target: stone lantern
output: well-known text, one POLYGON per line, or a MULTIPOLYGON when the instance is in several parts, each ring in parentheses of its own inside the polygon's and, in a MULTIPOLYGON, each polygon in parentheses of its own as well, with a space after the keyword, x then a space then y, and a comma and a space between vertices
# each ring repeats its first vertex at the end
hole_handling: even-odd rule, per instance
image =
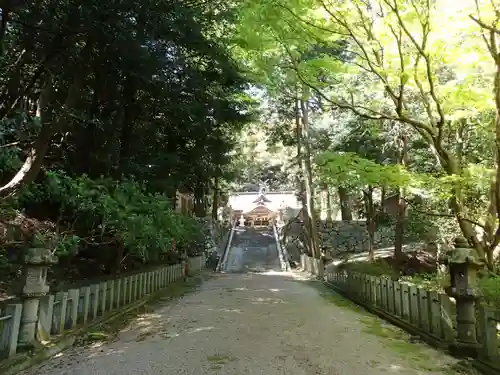
POLYGON ((57 258, 49 249, 37 248, 33 248, 28 250, 24 257, 25 269, 25 284, 21 293, 21 297, 23 301, 23 305, 20 329, 18 340, 20 348, 28 349, 32 347, 35 341, 36 327, 38 320, 38 311, 40 298, 49 292, 49 287, 47 284, 47 270, 50 265, 57 263, 57 258))
POLYGON ((277 222, 280 226, 284 221, 284 208, 281 208, 281 206, 278 210, 277 218, 277 222))
POLYGON ((484 262, 479 258, 475 249, 471 248, 466 239, 462 237, 457 237, 454 242, 454 248, 443 261, 448 266, 450 277, 450 286, 445 289, 446 293, 456 299, 457 325, 457 334, 453 349, 461 354, 472 355, 477 351, 478 345, 476 334, 476 327, 475 304, 479 296, 477 281, 478 277, 478 271, 484 267, 484 262))

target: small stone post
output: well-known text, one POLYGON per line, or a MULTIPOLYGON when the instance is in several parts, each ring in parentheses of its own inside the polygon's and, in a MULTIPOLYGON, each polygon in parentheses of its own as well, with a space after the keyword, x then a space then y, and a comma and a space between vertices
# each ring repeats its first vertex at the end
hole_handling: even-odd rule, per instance
POLYGON ((280 208, 278 211, 277 220, 277 224, 280 226, 282 226, 284 221, 284 209, 280 208))
POLYGON ((484 266, 484 262, 480 260, 475 250, 470 247, 466 239, 462 237, 455 238, 454 247, 456 248, 445 258, 444 263, 448 266, 450 275, 450 286, 445 289, 446 293, 456 299, 456 304, 457 336, 451 348, 457 355, 470 356, 474 356, 477 352, 479 346, 476 335, 476 323, 475 304, 479 297, 477 285, 477 276, 478 270, 484 266))
POLYGON ((20 330, 18 340, 20 349, 28 349, 34 346, 35 340, 36 330, 38 319, 38 311, 40 298, 48 293, 50 287, 46 284, 47 270, 49 266, 57 262, 57 257, 53 255, 50 250, 41 248, 34 248, 28 250, 25 256, 25 283, 21 295, 23 302, 20 330))
POLYGON ((322 257, 318 259, 314 259, 317 264, 317 279, 322 280, 324 280, 325 268, 324 262, 322 257))

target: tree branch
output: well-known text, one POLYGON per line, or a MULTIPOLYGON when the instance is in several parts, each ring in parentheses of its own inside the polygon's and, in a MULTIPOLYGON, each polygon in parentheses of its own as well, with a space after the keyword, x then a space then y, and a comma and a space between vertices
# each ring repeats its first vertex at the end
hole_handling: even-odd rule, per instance
MULTIPOLYGON (((430 59, 426 49, 427 36, 429 32, 429 26, 430 18, 429 14, 426 14, 426 18, 423 22, 421 15, 417 12, 419 15, 419 19, 424 37, 421 44, 419 44, 406 25, 401 16, 397 2, 395 0, 392 4, 390 0, 384 0, 384 1, 394 13, 398 20, 398 24, 415 47, 420 56, 424 59, 427 79, 429 86, 429 91, 437 110, 439 118, 436 124, 439 129, 440 129, 444 126, 446 118, 440 101, 437 96, 436 89, 432 72, 432 67, 430 59)), ((427 0, 427 6, 430 12, 431 3, 427 0)))
MULTIPOLYGON (((429 216, 440 217, 444 217, 456 219, 456 215, 452 214, 442 213, 436 213, 432 212, 424 211, 417 209, 413 203, 407 199, 403 197, 400 198, 405 201, 415 212, 421 213, 429 216)), ((477 222, 466 218, 462 218, 462 220, 466 221, 483 229, 484 229, 484 225, 481 224, 477 222)))

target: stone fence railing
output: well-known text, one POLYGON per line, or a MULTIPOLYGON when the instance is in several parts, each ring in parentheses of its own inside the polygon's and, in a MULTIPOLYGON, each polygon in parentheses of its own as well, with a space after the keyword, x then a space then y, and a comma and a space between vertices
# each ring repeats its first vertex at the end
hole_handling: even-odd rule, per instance
POLYGON ((300 268, 304 271, 316 276, 321 277, 324 275, 324 265, 322 260, 320 259, 315 258, 307 256, 307 255, 302 253, 300 259, 300 268))
MULTIPOLYGON (((30 297, 25 295, 22 303, 13 303, 0 310, 0 359, 11 357, 16 354, 20 346, 34 345, 30 339, 43 343, 51 341, 64 333, 85 325, 97 319, 104 318, 109 314, 134 303, 153 293, 162 289, 184 277, 184 263, 160 267, 140 273, 94 284, 76 289, 72 289, 54 294, 42 295, 45 293, 30 297)), ((205 257, 201 256, 189 258, 188 267, 190 273, 195 273, 203 269, 205 265, 205 257)))
POLYGON ((500 341, 499 337, 500 311, 484 306, 478 302, 476 306, 476 316, 466 321, 457 321, 457 302, 446 294, 425 289, 408 283, 396 281, 387 278, 371 276, 343 270, 328 272, 325 277, 325 284, 332 287, 353 301, 411 333, 436 346, 452 350, 456 355, 475 358, 474 365, 486 374, 500 374, 500 341))

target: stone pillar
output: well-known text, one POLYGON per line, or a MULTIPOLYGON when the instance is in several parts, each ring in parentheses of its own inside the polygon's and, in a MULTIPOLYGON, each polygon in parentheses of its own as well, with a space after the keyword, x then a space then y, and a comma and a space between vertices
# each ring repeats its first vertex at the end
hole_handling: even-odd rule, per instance
POLYGON ((324 263, 322 259, 320 258, 321 259, 317 259, 313 260, 315 261, 317 265, 317 269, 316 273, 317 279, 322 280, 324 279, 324 263))
POLYGON ((23 305, 18 343, 21 349, 31 349, 35 343, 35 337, 38 320, 38 310, 41 297, 47 294, 50 287, 46 284, 47 270, 50 265, 56 263, 57 259, 49 249, 35 248, 28 250, 25 256, 25 283, 21 295, 23 301, 23 305))
POLYGON ((445 263, 449 267, 450 279, 450 286, 445 289, 446 293, 456 299, 456 307, 457 335, 451 349, 455 354, 463 356, 475 356, 479 347, 476 335, 476 311, 475 306, 479 296, 477 284, 477 272, 485 265, 479 258, 476 251, 470 247, 465 238, 460 237, 455 240, 455 248, 445 259, 445 263))

